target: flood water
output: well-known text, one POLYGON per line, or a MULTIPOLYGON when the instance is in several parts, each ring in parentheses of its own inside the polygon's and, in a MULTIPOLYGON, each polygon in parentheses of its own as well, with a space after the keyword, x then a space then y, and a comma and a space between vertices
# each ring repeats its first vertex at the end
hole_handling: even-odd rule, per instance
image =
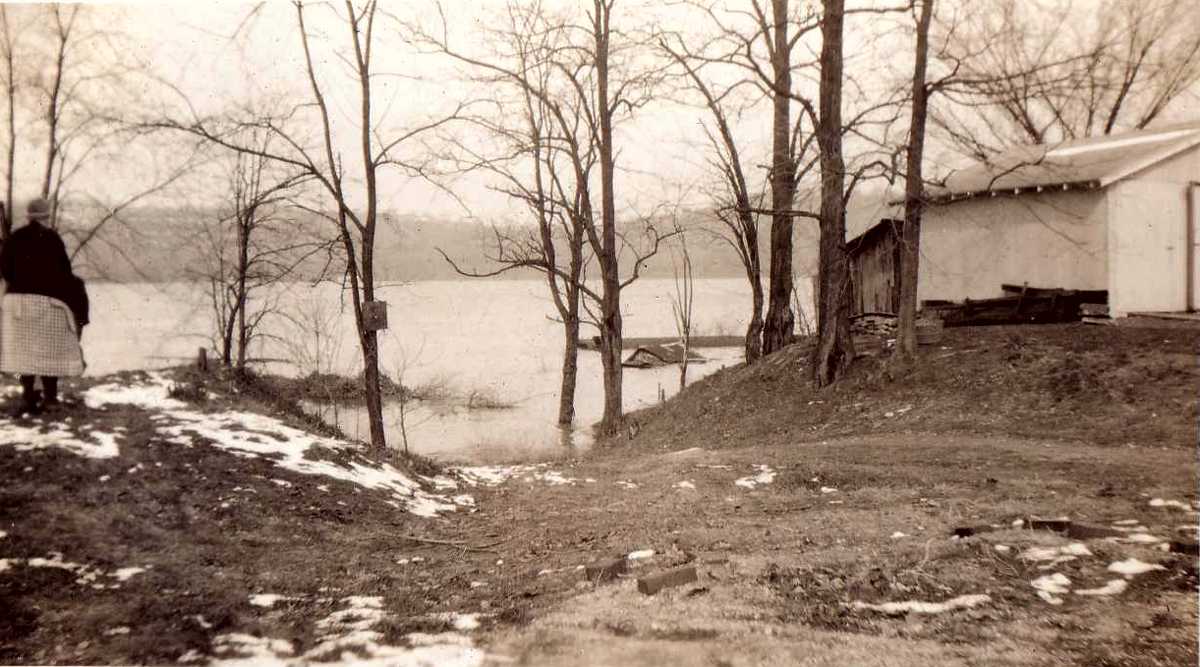
MULTIPOLYGON (((388 302, 389 329, 381 333, 381 370, 404 385, 441 394, 443 399, 408 403, 404 419, 411 451, 442 459, 488 463, 553 458, 590 445, 589 428, 601 415, 603 398, 599 354, 581 350, 576 405, 576 428, 564 434, 556 425, 563 335, 543 281, 433 281, 383 287, 377 298, 388 302), (510 405, 505 410, 471 407, 491 403, 510 405)), ((212 348, 213 316, 207 286, 200 284, 116 284, 90 283, 93 315, 83 337, 89 375, 173 365, 193 360, 199 347, 212 348)), ((338 285, 291 284, 263 298, 279 314, 264 321, 264 334, 251 349, 251 356, 271 360, 260 364, 270 372, 300 376, 316 370, 356 376, 362 368, 349 305, 338 285)), ((740 335, 745 329, 749 299, 744 279, 700 279, 695 286, 694 335, 740 335)), ((625 336, 674 336, 671 302, 675 287, 672 280, 641 280, 622 294, 625 336)), ((678 389, 678 368, 625 369, 624 404, 627 411, 650 405, 678 389)), ((349 436, 366 439, 368 432, 364 411, 343 406, 324 410, 325 418, 336 421, 349 436)), ((701 349, 708 362, 690 365, 689 382, 742 359, 740 349, 701 349)), ((402 447, 399 405, 389 404, 385 413, 390 446, 402 447)), ((596 333, 585 326, 584 336, 596 333)))

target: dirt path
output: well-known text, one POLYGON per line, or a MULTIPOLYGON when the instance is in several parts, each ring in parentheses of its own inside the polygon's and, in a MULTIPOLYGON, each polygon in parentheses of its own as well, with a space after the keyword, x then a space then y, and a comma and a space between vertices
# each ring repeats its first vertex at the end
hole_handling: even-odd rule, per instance
POLYGON ((629 459, 615 457, 540 471, 558 484, 526 476, 480 494, 480 511, 459 524, 464 540, 511 536, 494 555, 474 559, 463 575, 500 595, 509 617, 532 620, 527 626, 496 628, 486 641, 489 652, 531 664, 1002 664, 1193 664, 1196 622, 1195 563, 1133 532, 1165 540, 1195 536, 1196 513, 1173 505, 1153 506, 1154 498, 1192 504, 1197 477, 1190 452, 1174 449, 1101 447, 993 438, 907 435, 798 444, 788 449, 691 450, 629 459), (1082 540, 1011 524, 1029 516, 1057 517, 1130 531, 1130 538, 1082 540), (990 598, 975 608, 932 614, 890 614, 854 609, 854 603, 937 602, 969 595, 990 598), (696 566, 700 581, 648 597, 639 593, 633 578, 686 563, 696 566), (631 562, 630 577, 593 586, 577 568, 585 563, 649 549, 657 555, 631 562), (1070 581, 1056 605, 1041 598, 1033 582, 1059 573, 1070 581), (1132 559, 1166 568, 1128 577, 1108 570, 1110 564, 1132 559), (956 527, 994 524, 1000 528, 961 540, 950 535, 956 527))
POLYGON ((309 435, 266 415, 246 412, 240 399, 211 397, 201 407, 168 401, 165 379, 139 376, 122 385, 96 388, 54 418, 3 423, 0 436, 0 618, 0 663, 242 663, 249 664, 693 664, 1196 664, 1196 558, 1162 550, 1173 540, 1196 538, 1196 450, 1174 446, 1100 446, 982 436, 902 434, 681 451, 600 450, 579 461, 517 467, 464 468, 421 482, 411 472, 369 463, 340 443, 309 435), (1060 517, 1110 529, 1112 536, 1072 537, 1013 523, 1031 517, 1060 517), (648 596, 638 593, 636 578, 683 566, 695 567, 698 580, 648 596), (607 584, 589 581, 582 569, 588 563, 624 557, 629 573, 607 584), (968 525, 980 532, 957 540, 951 531, 968 525))

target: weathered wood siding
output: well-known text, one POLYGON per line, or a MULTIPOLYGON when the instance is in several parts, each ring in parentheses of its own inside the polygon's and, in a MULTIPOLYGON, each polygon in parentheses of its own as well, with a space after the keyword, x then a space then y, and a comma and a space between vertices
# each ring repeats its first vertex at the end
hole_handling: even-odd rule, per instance
POLYGON ((867 313, 896 313, 899 299, 899 248, 895 230, 899 229, 900 221, 884 221, 853 242, 849 245, 852 292, 852 315, 867 313))

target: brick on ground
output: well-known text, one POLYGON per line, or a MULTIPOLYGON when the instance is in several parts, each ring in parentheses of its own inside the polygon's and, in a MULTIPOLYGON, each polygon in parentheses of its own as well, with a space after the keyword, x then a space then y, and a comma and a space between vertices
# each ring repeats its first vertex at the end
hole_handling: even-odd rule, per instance
POLYGON ((689 565, 638 578, 638 591, 646 595, 653 595, 665 588, 678 586, 697 581, 697 575, 695 567, 689 565))

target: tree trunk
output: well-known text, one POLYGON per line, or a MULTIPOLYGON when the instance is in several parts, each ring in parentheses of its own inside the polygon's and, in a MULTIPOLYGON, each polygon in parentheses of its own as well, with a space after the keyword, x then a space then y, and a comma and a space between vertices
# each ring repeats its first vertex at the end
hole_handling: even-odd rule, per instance
POLYGON ((240 296, 242 303, 238 313, 238 346, 236 362, 236 368, 239 372, 245 370, 247 355, 247 348, 249 336, 246 321, 246 311, 248 307, 248 294, 243 290, 240 296))
POLYGON ((599 157, 601 175, 602 251, 599 260, 602 277, 601 322, 601 350, 604 385, 604 407, 600 428, 602 435, 611 436, 619 432, 623 418, 622 391, 622 319, 620 307, 620 285, 616 238, 614 179, 615 164, 613 150, 612 115, 608 90, 610 7, 605 0, 593 0, 594 12, 593 21, 599 126, 599 157))
POLYGON ((756 277, 750 279, 752 294, 752 314, 747 329, 745 341, 745 358, 747 363, 751 363, 759 359, 762 354, 763 327, 762 310, 764 298, 760 280, 756 277))
POLYGON ((843 71, 843 44, 844 0, 824 0, 825 11, 822 26, 823 43, 820 59, 820 117, 817 131, 821 166, 820 275, 818 319, 818 345, 813 366, 815 383, 823 387, 835 381, 853 358, 853 345, 849 330, 848 313, 850 303, 847 254, 845 248, 844 162, 842 152, 841 94, 843 71))
POLYGON ((221 354, 222 358, 222 363, 225 368, 232 368, 233 360, 233 354, 234 338, 238 305, 235 303, 233 307, 228 313, 223 333, 222 348, 221 354))
POLYGON ((619 431, 623 413, 621 392, 622 374, 623 369, 621 365, 622 341, 619 313, 615 322, 606 317, 602 322, 600 351, 603 370, 604 408, 600 428, 602 434, 607 436, 616 435, 619 431))
POLYGON ((793 217, 790 213, 794 197, 794 166, 791 153, 790 134, 791 125, 790 112, 791 77, 790 46, 788 42, 788 0, 772 0, 774 27, 774 47, 771 58, 774 78, 773 105, 771 185, 772 193, 772 211, 768 306, 763 331, 762 353, 769 354, 780 349, 790 341, 794 328, 794 316, 791 310, 793 217))
POLYGON ((901 235, 900 275, 896 359, 903 367, 915 363, 917 354, 916 323, 921 220, 923 205, 923 170, 922 165, 927 115, 928 91, 926 85, 926 74, 928 54, 928 37, 934 0, 923 0, 918 22, 915 60, 912 84, 912 104, 909 139, 907 149, 907 165, 905 203, 905 217, 901 235))
POLYGON ((13 197, 15 170, 16 140, 15 102, 17 91, 14 69, 13 39, 10 32, 6 8, 0 7, 0 14, 3 18, 6 56, 5 61, 7 80, 6 90, 8 111, 7 134, 8 144, 6 158, 6 189, 4 206, 0 220, 0 242, 6 241, 12 233, 14 208, 13 197))
POLYGON ((578 366, 578 340, 580 329, 578 315, 574 318, 568 318, 563 321, 565 341, 561 380, 558 419, 559 426, 567 426, 573 423, 574 415, 574 400, 577 382, 578 366))
POLYGON ((362 348, 364 364, 363 377, 372 448, 377 455, 381 454, 386 448, 386 435, 384 429, 382 415, 382 406, 378 360, 378 346, 377 331, 362 331, 362 348))
POLYGON ((51 198, 54 166, 57 160, 60 147, 58 140, 58 126, 60 114, 59 106, 67 55, 67 45, 78 7, 73 8, 68 22, 64 27, 61 6, 55 6, 54 17, 57 31, 56 36, 58 40, 51 89, 48 93, 48 106, 46 111, 47 133, 47 149, 46 165, 41 190, 41 197, 50 200, 53 219, 57 219, 57 198, 51 198))
POLYGON ((248 335, 246 328, 246 315, 248 297, 247 276, 249 268, 249 239, 256 213, 252 205, 248 210, 242 212, 242 216, 238 221, 238 239, 239 251, 237 271, 236 313, 237 317, 237 339, 238 343, 236 369, 241 372, 245 368, 246 350, 248 335))

